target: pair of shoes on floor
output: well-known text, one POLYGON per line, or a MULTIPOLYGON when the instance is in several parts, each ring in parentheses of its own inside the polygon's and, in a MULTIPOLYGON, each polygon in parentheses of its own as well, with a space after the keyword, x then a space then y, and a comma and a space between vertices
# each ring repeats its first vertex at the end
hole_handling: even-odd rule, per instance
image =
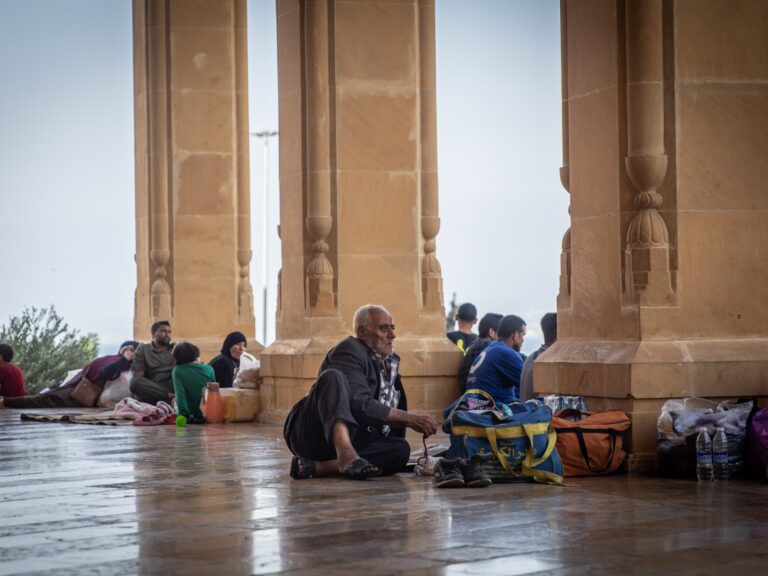
POLYGON ((439 488, 486 487, 492 484, 492 480, 483 469, 483 463, 495 459, 495 454, 474 454, 469 460, 461 458, 447 459, 440 460, 435 464, 433 482, 434 486, 439 488))

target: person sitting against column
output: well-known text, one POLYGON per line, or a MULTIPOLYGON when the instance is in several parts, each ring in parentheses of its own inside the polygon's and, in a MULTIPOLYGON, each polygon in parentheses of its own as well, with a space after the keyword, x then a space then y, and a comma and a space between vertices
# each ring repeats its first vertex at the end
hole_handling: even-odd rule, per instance
POLYGON ((398 370, 400 358, 393 351, 395 328, 392 317, 386 309, 377 305, 365 305, 356 311, 353 321, 354 335, 343 340, 328 353, 320 369, 319 376, 307 395, 292 408, 284 424, 284 438, 293 455, 290 474, 295 480, 340 474, 352 479, 363 479, 396 473, 404 469, 409 459, 410 447, 405 438, 405 428, 410 427, 426 437, 436 432, 436 422, 430 415, 408 413, 406 397, 398 370))
POLYGON ((172 371, 172 377, 178 414, 186 417, 190 423, 204 423, 204 418, 200 406, 204 390, 209 382, 213 382, 215 377, 214 368, 206 364, 202 364, 198 361, 200 352, 198 347, 188 342, 182 342, 175 345, 172 352, 176 365, 172 371))
POLYGON ((28 394, 26 393, 24 376, 20 368, 11 362, 15 354, 13 348, 8 344, 4 343, 0 343, 0 409, 3 405, 3 398, 20 397, 24 397, 28 394))
POLYGON ((489 344, 497 339, 498 327, 503 315, 495 313, 486 313, 480 321, 478 327, 479 337, 466 351, 458 373, 460 391, 463 395, 467 388, 467 381, 470 369, 474 361, 479 355, 489 344))
POLYGON ((103 388, 106 383, 119 377, 121 373, 131 368, 135 348, 139 346, 137 341, 127 341, 121 344, 117 354, 100 356, 92 361, 76 374, 67 380, 53 386, 39 394, 15 398, 5 398, 3 402, 7 408, 50 408, 83 407, 82 403, 72 396, 73 391, 84 378, 103 388))
POLYGON ((538 350, 525 359, 521 375, 520 388, 520 398, 522 402, 536 397, 533 379, 533 364, 535 360, 553 344, 557 339, 557 314, 551 312, 545 314, 542 318, 540 323, 544 340, 544 342, 538 350))
POLYGON ((134 375, 130 385, 130 392, 142 402, 154 404, 160 401, 170 402, 174 395, 172 376, 172 371, 174 366, 173 347, 171 340, 171 327, 169 321, 157 321, 152 326, 152 342, 139 345, 135 353, 133 369, 134 375))
POLYGON ((219 383, 221 388, 232 388, 237 370, 239 369, 240 359, 247 346, 247 339, 241 332, 235 331, 227 335, 223 343, 220 353, 209 362, 215 373, 215 381, 219 383))
POLYGON ((497 404, 508 404, 519 399, 520 378, 523 365, 523 359, 519 352, 524 340, 526 332, 526 322, 521 318, 514 315, 507 315, 500 321, 498 333, 498 340, 489 344, 472 364, 467 382, 467 389, 479 389, 489 393, 497 404))
POLYGON ((478 336, 472 332, 472 328, 477 322, 477 309, 472 303, 464 303, 459 307, 454 319, 458 326, 458 330, 452 331, 445 335, 464 352, 477 340, 478 336))

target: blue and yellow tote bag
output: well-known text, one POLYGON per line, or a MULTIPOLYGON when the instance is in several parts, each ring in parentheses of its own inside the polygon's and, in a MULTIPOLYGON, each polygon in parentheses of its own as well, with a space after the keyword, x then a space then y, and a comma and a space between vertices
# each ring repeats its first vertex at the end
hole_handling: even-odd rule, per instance
POLYGON ((533 481, 552 484, 563 484, 563 465, 555 447, 557 434, 551 425, 552 412, 550 407, 533 401, 511 403, 508 411, 498 409, 489 393, 476 389, 470 389, 450 407, 443 429, 451 435, 451 453, 468 459, 476 453, 493 453, 497 458, 484 463, 484 470, 495 482, 520 482, 533 481))

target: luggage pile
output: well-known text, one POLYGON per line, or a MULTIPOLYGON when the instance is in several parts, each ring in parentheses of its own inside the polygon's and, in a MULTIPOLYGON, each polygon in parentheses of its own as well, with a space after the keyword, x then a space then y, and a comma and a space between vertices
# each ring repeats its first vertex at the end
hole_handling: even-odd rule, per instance
MULTIPOLYGON (((482 461, 482 469, 495 483, 531 481, 554 484, 563 484, 563 477, 601 475, 623 471, 626 454, 624 450, 624 435, 630 426, 630 420, 624 412, 618 410, 596 413, 570 408, 560 411, 553 417, 552 402, 544 403, 533 400, 498 407, 487 392, 470 389, 458 400, 446 409, 443 430, 451 435, 451 446, 448 457, 470 461, 473 457, 491 454, 496 457, 482 461)), ((574 396, 570 404, 584 407, 583 398, 579 403, 574 396)))
MULTIPOLYGON (((632 422, 622 410, 592 412, 586 411, 582 397, 546 397, 544 403, 534 400, 498 406, 484 390, 470 390, 445 410, 443 430, 451 435, 451 447, 446 457, 455 459, 466 467, 469 462, 495 483, 531 481, 563 485, 563 478, 626 473, 625 439, 632 422), (553 411, 562 405, 571 407, 553 411)), ((727 443, 729 477, 754 476, 768 480, 768 408, 759 411, 755 398, 719 403, 697 398, 669 399, 663 406, 657 422, 657 474, 664 477, 693 479, 697 477, 696 439, 699 429, 705 427, 713 438, 719 428, 723 428, 727 441, 722 441, 724 455, 727 443)), ((467 480, 468 473, 464 473, 464 485, 471 485, 467 480)))
POLYGON ((723 428, 727 439, 729 477, 734 478, 744 477, 750 472, 765 477, 768 460, 768 410, 757 410, 757 404, 754 398, 731 401, 716 402, 700 398, 668 399, 663 406, 657 422, 657 474, 664 477, 692 479, 697 477, 696 439, 700 428, 705 428, 710 437, 714 437, 718 428, 723 428))

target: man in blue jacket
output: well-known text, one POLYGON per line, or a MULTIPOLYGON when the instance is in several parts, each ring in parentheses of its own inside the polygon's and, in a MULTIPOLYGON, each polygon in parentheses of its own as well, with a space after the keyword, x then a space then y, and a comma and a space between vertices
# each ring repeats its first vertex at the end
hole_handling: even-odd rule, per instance
POLYGON ((436 421, 430 416, 410 413, 398 369, 400 359, 393 351, 395 328, 391 314, 381 306, 367 304, 356 311, 353 322, 354 335, 342 341, 328 353, 321 367, 319 377, 307 395, 291 409, 284 426, 284 437, 293 455, 290 473, 292 478, 299 479, 340 474, 353 479, 363 479, 395 473, 404 469, 410 454, 410 447, 405 438, 405 428, 409 427, 427 436, 436 432, 436 421))
POLYGON ((467 389, 480 389, 489 393, 496 403, 505 404, 518 400, 521 374, 524 360, 520 353, 526 332, 527 325, 523 319, 514 315, 504 316, 499 324, 498 335, 498 340, 488 345, 477 358, 472 365, 467 382, 467 389))

